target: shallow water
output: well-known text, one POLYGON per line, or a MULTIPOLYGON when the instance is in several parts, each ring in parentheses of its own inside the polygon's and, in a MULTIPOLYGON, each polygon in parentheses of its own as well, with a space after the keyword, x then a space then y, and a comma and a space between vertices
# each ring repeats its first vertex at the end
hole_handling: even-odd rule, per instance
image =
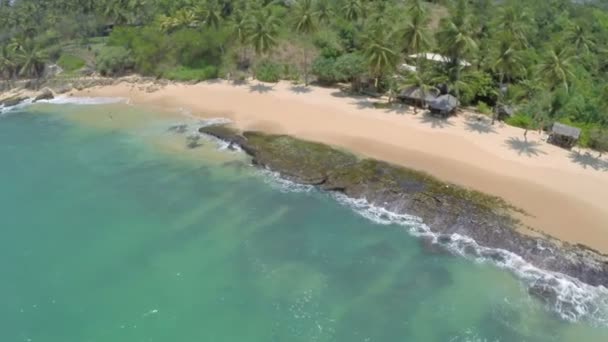
POLYGON ((182 116, 156 113, 119 104, 79 106, 48 104, 32 106, 0 116, 0 291, 0 341, 349 341, 608 341, 608 329, 593 321, 567 322, 532 296, 513 274, 486 263, 477 263, 426 247, 400 224, 381 225, 370 221, 328 195, 312 191, 284 191, 288 185, 250 167, 244 154, 220 149, 214 140, 190 138, 197 121, 182 116), (184 132, 167 128, 183 123, 189 124, 184 132))

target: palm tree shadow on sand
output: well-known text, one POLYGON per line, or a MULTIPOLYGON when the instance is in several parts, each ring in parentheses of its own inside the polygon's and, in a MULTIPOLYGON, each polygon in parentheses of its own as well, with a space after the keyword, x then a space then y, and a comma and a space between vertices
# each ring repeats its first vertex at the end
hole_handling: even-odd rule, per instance
POLYGON ((311 88, 306 86, 300 85, 293 85, 288 89, 293 92, 297 94, 304 94, 309 93, 313 90, 311 88))
POLYGON ((546 152, 540 149, 541 143, 534 141, 529 141, 514 137, 510 137, 510 138, 506 140, 506 145, 511 149, 517 152, 519 156, 524 155, 528 157, 536 157, 542 154, 544 155, 548 154, 546 152))
POLYGON ((492 133, 496 134, 497 132, 492 124, 482 118, 468 118, 465 123, 465 127, 467 131, 473 132, 481 134, 487 134, 492 133))
POLYGON ((249 91, 252 92, 256 92, 261 94, 266 93, 267 93, 274 90, 274 87, 270 86, 260 83, 256 84, 249 87, 249 91))
POLYGON ((608 171, 608 162, 598 157, 592 155, 588 152, 582 154, 577 151, 571 151, 569 155, 570 160, 575 163, 581 165, 584 169, 591 168, 600 171, 608 171))
POLYGON ((443 129, 454 125, 453 123, 448 120, 450 119, 444 118, 434 117, 429 111, 425 112, 420 116, 418 118, 420 122, 426 124, 430 124, 432 128, 434 128, 443 129))

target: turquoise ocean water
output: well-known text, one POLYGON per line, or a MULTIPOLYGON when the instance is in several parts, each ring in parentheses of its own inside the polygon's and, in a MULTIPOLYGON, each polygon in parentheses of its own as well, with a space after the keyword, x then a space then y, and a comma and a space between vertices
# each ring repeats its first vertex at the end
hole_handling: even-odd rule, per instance
POLYGON ((329 195, 289 185, 251 167, 243 154, 220 149, 213 140, 188 138, 189 132, 168 131, 168 126, 195 121, 180 115, 161 114, 120 104, 89 105, 42 104, 0 115, 0 342, 35 341, 58 342, 215 341, 388 341, 608 341, 608 328, 590 313, 573 322, 561 319, 559 313, 530 296, 516 275, 487 263, 477 263, 423 246, 403 225, 374 223, 329 195))

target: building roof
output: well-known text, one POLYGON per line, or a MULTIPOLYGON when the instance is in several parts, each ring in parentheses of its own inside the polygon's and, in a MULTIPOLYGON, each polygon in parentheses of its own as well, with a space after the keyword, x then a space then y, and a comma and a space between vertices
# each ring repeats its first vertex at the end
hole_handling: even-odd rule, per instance
POLYGON ((457 108, 459 104, 459 102, 457 98, 449 94, 445 94, 438 97, 429 104, 430 108, 435 110, 451 112, 457 108))
POLYGON ((420 87, 412 86, 402 90, 397 97, 402 99, 421 100, 425 100, 426 102, 430 102, 436 99, 439 94, 438 89, 432 88, 425 92, 423 97, 423 93, 420 87))
POLYGON ((558 122, 553 123, 552 131, 555 135, 556 134, 564 136, 571 137, 575 139, 579 138, 581 133, 581 129, 563 124, 558 122))
MULTIPOLYGON (((447 63, 450 61, 449 57, 434 53, 418 53, 420 54, 415 54, 409 55, 410 58, 414 58, 415 59, 421 57, 426 59, 426 60, 443 63, 447 63)), ((468 62, 464 60, 460 60, 459 65, 467 67, 472 65, 468 62)))

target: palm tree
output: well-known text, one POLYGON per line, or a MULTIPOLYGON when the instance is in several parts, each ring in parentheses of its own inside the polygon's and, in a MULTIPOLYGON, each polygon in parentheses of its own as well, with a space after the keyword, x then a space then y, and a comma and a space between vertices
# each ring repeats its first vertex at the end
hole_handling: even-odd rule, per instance
POLYGON ((361 0, 346 0, 345 4, 341 8, 343 14, 346 19, 350 21, 356 21, 362 18, 364 14, 364 8, 363 4, 361 0))
POLYGON ((250 18, 246 15, 246 11, 241 9, 236 9, 231 16, 231 20, 230 24, 232 35, 239 44, 241 49, 240 58, 240 64, 247 59, 246 52, 246 47, 248 40, 250 36, 250 18))
POLYGON ((269 52, 277 43, 276 38, 278 34, 281 21, 267 6, 254 14, 250 20, 250 26, 249 30, 250 34, 250 42, 253 46, 256 52, 263 55, 269 52))
POLYGON ((378 83, 380 78, 389 71, 393 70, 398 62, 399 58, 399 55, 397 51, 391 47, 394 41, 391 34, 387 34, 381 30, 373 30, 370 35, 367 36, 366 43, 365 55, 367 59, 371 74, 374 78, 374 83, 376 90, 378 87, 378 83))
POLYGON ((498 106, 504 105, 505 90, 503 88, 505 85, 505 81, 510 81, 513 76, 524 71, 525 69, 521 60, 519 52, 516 48, 517 43, 513 39, 509 32, 503 34, 499 41, 497 52, 499 53, 493 62, 492 69, 499 74, 499 86, 500 88, 498 92, 499 96, 491 123, 494 124, 498 110, 498 106))
POLYGON ((518 48, 524 48, 528 46, 528 35, 530 20, 530 18, 525 8, 512 1, 508 4, 507 4, 501 9, 497 18, 497 22, 496 26, 499 31, 510 35, 518 48))
MULTIPOLYGON (((318 28, 315 19, 315 14, 312 0, 299 0, 296 4, 294 8, 294 28, 296 32, 302 35, 304 39, 318 28)), ((308 59, 307 48, 305 45, 304 50, 304 65, 305 81, 305 85, 308 86, 308 59)))
POLYGON ((330 22, 334 15, 333 6, 330 0, 317 0, 315 5, 315 12, 317 19, 319 23, 328 24, 330 22))
POLYGON ((588 54, 591 48, 595 47, 595 42, 588 36, 586 30, 582 27, 574 23, 569 29, 565 37, 566 44, 572 47, 580 54, 588 54))
POLYGON ((572 66, 571 62, 574 57, 570 51, 560 45, 550 47, 543 61, 538 65, 538 74, 547 84, 552 91, 561 86, 563 86, 565 91, 569 93, 569 81, 574 75, 572 71, 572 66))
MULTIPOLYGON (((470 17, 468 12, 466 0, 459 0, 456 9, 450 17, 441 20, 440 29, 437 33, 437 40, 441 50, 445 56, 449 58, 451 68, 454 72, 455 78, 454 83, 459 85, 461 72, 464 66, 464 58, 477 49, 477 44, 473 35, 473 30, 470 23, 470 17)), ((458 98, 460 94, 459 87, 456 87, 456 94, 458 98)))
POLYGON ((198 6, 196 6, 194 10, 199 18, 203 26, 211 27, 217 30, 219 26, 222 19, 222 8, 217 0, 206 0, 198 6))
POLYGON ((46 61, 49 59, 45 51, 35 44, 33 40, 27 40, 17 52, 16 56, 20 66, 19 74, 23 76, 27 76, 34 77, 38 80, 41 77, 44 71, 46 61))
MULTIPOLYGON (((419 54, 430 47, 430 39, 428 27, 428 18, 425 11, 417 4, 421 0, 414 0, 410 12, 410 17, 403 30, 402 36, 405 42, 405 46, 404 49, 407 54, 419 54)), ((415 63, 418 69, 420 62, 420 55, 415 63)))
POLYGON ((0 78, 4 78, 9 81, 15 76, 15 70, 17 66, 15 59, 15 57, 8 44, 3 44, 0 50, 0 78))

